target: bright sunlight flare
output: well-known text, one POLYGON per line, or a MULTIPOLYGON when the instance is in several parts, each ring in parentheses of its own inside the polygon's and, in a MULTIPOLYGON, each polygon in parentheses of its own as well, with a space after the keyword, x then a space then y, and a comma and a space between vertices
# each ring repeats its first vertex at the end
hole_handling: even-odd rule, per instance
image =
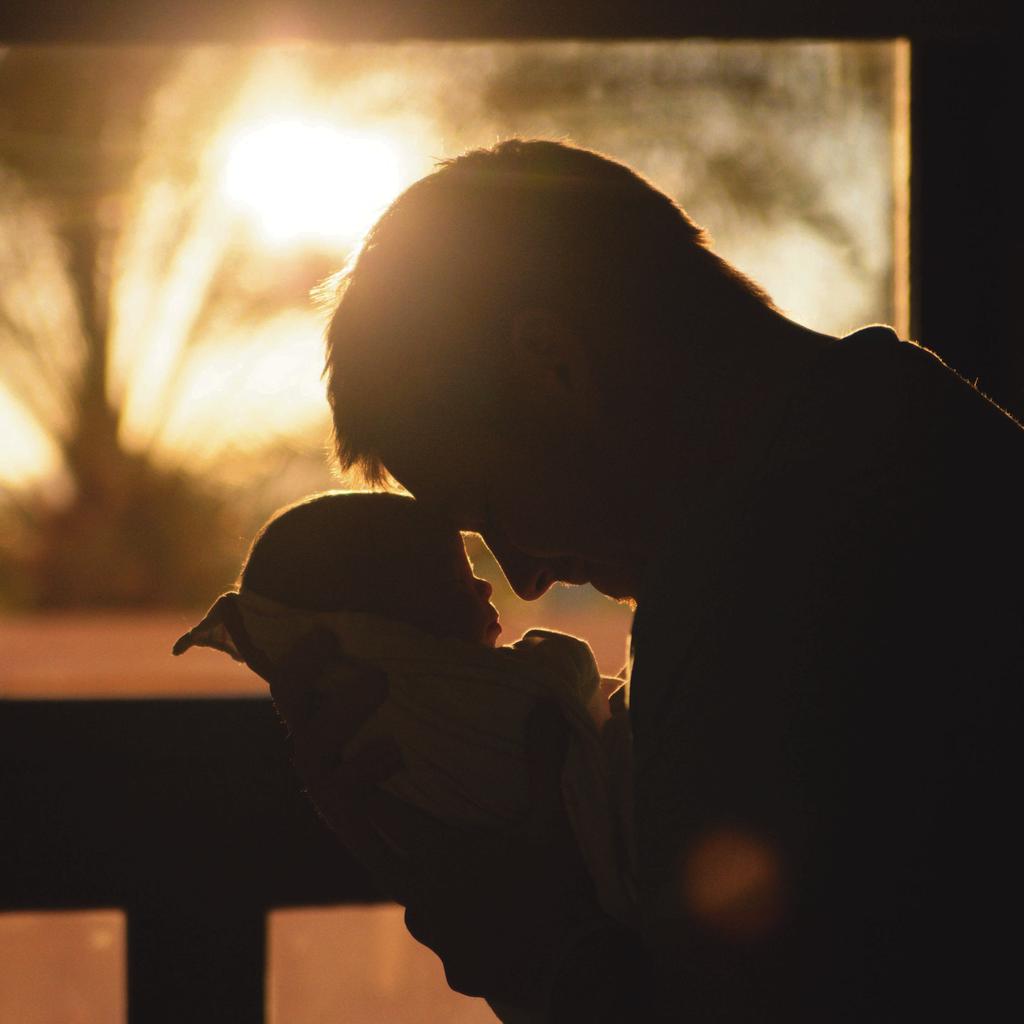
POLYGON ((380 134, 345 130, 332 123, 293 119, 271 121, 242 128, 229 140, 222 184, 225 197, 252 217, 268 241, 280 243, 308 241, 343 242, 358 238, 408 181, 407 158, 397 141, 380 134))

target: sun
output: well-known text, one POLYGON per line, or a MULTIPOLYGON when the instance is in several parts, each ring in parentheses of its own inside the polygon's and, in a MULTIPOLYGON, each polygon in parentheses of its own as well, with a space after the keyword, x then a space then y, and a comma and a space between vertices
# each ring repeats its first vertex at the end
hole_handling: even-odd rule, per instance
POLYGON ((399 139, 372 129, 348 129, 330 122, 301 118, 286 118, 246 125, 231 133, 227 141, 221 181, 222 193, 229 204, 246 214, 267 242, 273 245, 352 242, 360 237, 414 175, 410 159, 399 139))

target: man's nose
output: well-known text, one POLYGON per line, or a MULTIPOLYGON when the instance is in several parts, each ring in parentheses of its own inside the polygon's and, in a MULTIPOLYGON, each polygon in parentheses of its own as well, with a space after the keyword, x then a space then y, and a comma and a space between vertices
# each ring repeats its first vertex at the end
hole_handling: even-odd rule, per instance
POLYGON ((483 539, 498 562, 509 584, 517 595, 524 600, 534 600, 542 596, 550 587, 556 579, 548 561, 528 555, 492 534, 483 533, 483 539))

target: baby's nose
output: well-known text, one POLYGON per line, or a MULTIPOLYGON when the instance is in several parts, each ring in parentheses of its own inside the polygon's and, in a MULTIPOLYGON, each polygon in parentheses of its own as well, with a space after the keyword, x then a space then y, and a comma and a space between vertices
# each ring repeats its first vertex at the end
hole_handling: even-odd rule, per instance
POLYGON ((489 600, 493 591, 493 587, 488 581, 475 577, 474 578, 474 587, 484 600, 489 600))

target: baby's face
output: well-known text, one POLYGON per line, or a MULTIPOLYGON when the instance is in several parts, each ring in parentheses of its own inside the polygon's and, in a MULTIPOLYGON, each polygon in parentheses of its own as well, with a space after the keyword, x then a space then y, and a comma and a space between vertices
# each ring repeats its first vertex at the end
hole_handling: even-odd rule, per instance
POLYGON ((404 567, 411 588, 406 595, 406 618, 427 629, 435 635, 458 638, 469 642, 494 647, 501 632, 497 610, 490 600, 492 589, 490 583, 475 576, 467 556, 461 535, 453 531, 442 550, 404 567))

